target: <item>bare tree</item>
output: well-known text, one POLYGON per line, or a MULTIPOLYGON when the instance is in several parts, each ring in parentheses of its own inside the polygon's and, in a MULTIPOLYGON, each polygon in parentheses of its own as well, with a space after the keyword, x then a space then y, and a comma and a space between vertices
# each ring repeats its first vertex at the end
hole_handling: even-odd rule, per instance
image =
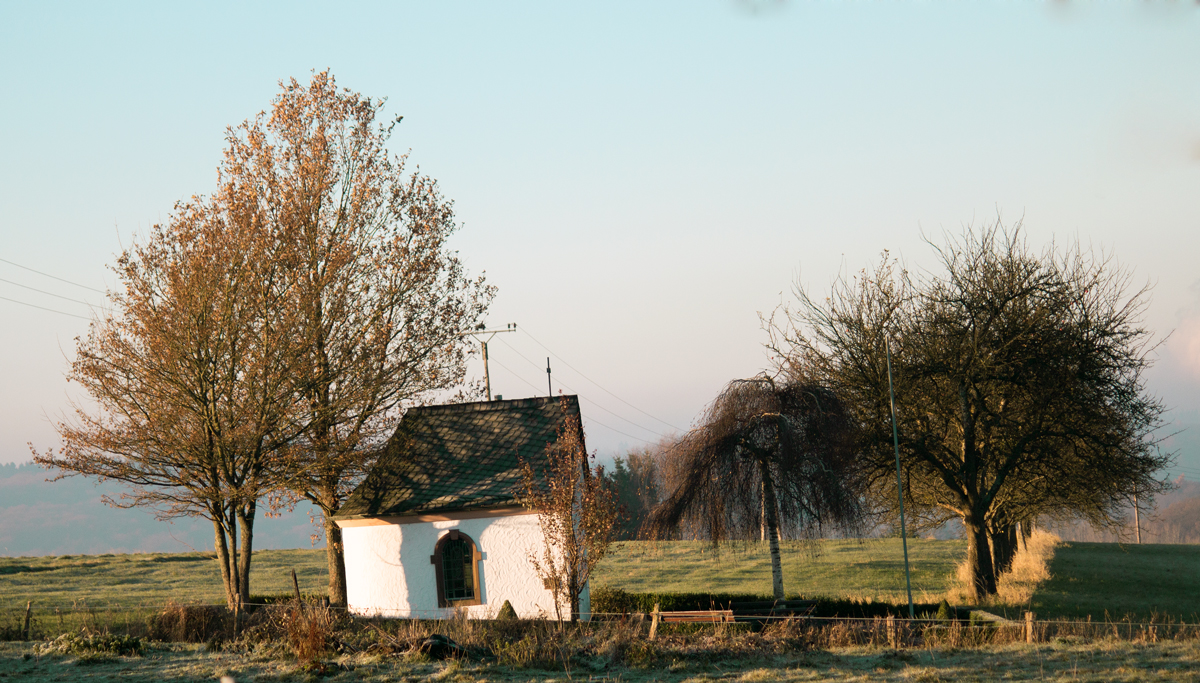
POLYGON ((124 252, 114 268, 124 288, 109 293, 113 313, 92 323, 87 339, 77 339, 77 354, 67 378, 83 387, 94 406, 75 406, 76 419, 57 424, 64 445, 59 453, 34 454, 38 464, 60 470, 62 476, 77 474, 129 484, 129 493, 107 503, 121 507, 148 506, 160 517, 199 516, 211 519, 227 602, 232 607, 248 600, 253 527, 259 499, 274 486, 270 463, 294 435, 290 425, 295 402, 289 375, 295 364, 289 341, 295 332, 283 269, 271 256, 271 245, 256 222, 247 218, 227 191, 213 198, 180 205, 166 226, 156 226, 147 240, 124 252))
POLYGON ((604 558, 617 531, 618 508, 614 489, 605 478, 601 467, 592 465, 596 454, 587 454, 580 415, 569 410, 565 399, 561 403, 564 418, 557 430, 557 441, 547 446, 545 470, 527 462, 521 462, 523 497, 525 506, 537 511, 544 542, 541 548, 530 551, 530 560, 538 574, 554 594, 556 615, 563 622, 562 607, 568 607, 572 623, 579 619, 581 595, 598 563, 604 558))
POLYGON ((1146 304, 1146 289, 1130 289, 1130 275, 1109 261, 1074 247, 1031 253, 1017 229, 1008 231, 998 222, 936 249, 943 271, 916 282, 886 255, 875 270, 836 284, 828 297, 814 298, 798 287, 799 309, 783 311, 784 324, 772 323, 773 345, 782 368, 797 369, 837 389, 852 413, 861 461, 879 502, 896 499, 884 337, 891 336, 902 466, 906 477, 906 504, 929 513, 959 516, 966 530, 973 593, 977 599, 996 592, 996 564, 1004 565, 1015 542, 1015 527, 1040 515, 1069 510, 1101 523, 1114 520, 1134 490, 1148 495, 1164 487, 1154 476, 1170 459, 1158 451, 1153 433, 1161 422, 1162 404, 1145 393, 1142 377, 1154 342, 1140 320, 1146 304))
POLYGON ((672 450, 675 474, 666 499, 652 514, 648 529, 657 537, 670 534, 682 524, 707 535, 714 543, 726 538, 751 537, 765 527, 770 545, 774 596, 781 600, 784 596, 779 542, 781 529, 789 526, 802 533, 827 525, 855 525, 860 515, 850 422, 839 398, 826 388, 816 384, 780 383, 765 375, 753 379, 732 381, 707 410, 699 427, 686 434, 672 450))
POLYGON ((333 605, 346 604, 346 578, 341 531, 330 518, 360 479, 389 434, 402 407, 426 400, 431 393, 462 382, 468 345, 461 334, 481 322, 494 291, 480 279, 471 282, 447 241, 456 228, 451 203, 442 197, 433 179, 405 171, 405 157, 392 156, 386 148, 395 122, 377 122, 383 103, 337 87, 332 74, 317 72, 307 86, 291 80, 273 102, 270 112, 229 131, 225 168, 231 182, 243 190, 279 240, 275 259, 291 268, 291 301, 297 320, 297 363, 292 383, 304 406, 295 418, 304 430, 281 470, 284 486, 321 509, 328 557, 329 593, 333 605))

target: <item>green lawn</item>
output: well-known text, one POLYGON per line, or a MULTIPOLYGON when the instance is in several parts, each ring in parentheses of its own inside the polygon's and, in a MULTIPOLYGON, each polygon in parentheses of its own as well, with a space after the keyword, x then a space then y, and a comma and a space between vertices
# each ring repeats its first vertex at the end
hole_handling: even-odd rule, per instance
POLYGON ((1086 618, 1090 615, 1095 620, 1115 620, 1130 616, 1142 621, 1156 614, 1194 623, 1200 622, 1200 545, 1172 545, 1162 544, 1120 545, 1108 543, 1071 543, 1060 545, 1050 566, 1051 579, 1042 585, 1032 599, 1032 609, 1040 616, 1086 618))
MULTIPOLYGON (((771 593, 771 569, 767 544, 759 542, 732 542, 722 544, 719 552, 714 552, 710 543, 695 541, 617 543, 597 570, 595 583, 637 592, 710 592, 771 593)), ((900 539, 871 539, 863 540, 831 540, 816 542, 784 542, 782 552, 785 591, 790 595, 866 598, 877 601, 906 602, 903 554, 900 539)), ((938 602, 948 587, 956 566, 965 556, 965 542, 910 539, 909 546, 914 601, 938 602)))

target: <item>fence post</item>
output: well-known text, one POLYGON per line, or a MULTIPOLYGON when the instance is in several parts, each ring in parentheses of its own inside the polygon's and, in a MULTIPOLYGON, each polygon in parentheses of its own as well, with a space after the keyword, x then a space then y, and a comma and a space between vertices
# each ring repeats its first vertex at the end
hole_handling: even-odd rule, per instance
POLYGON ((291 576, 293 584, 296 603, 301 603, 301 594, 298 586, 298 582, 296 573, 293 567, 291 571, 291 576))
POLYGON ((1025 621, 1025 630, 1026 642, 1032 644, 1034 641, 1034 622, 1035 614, 1029 610, 1024 613, 1025 621))
POLYGON ((655 640, 658 626, 660 619, 660 603, 656 603, 652 615, 652 620, 649 633, 649 640, 655 640))
POLYGON ((886 618, 886 629, 889 648, 896 648, 896 623, 894 615, 890 614, 886 618))
POLYGON ((31 639, 31 601, 27 601, 23 632, 24 632, 24 639, 27 641, 31 639))

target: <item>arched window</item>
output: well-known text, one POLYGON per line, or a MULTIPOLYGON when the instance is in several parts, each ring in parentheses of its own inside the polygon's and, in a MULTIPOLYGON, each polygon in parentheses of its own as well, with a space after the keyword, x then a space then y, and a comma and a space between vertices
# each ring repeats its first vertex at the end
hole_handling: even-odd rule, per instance
POLYGON ((435 569, 439 607, 456 607, 482 604, 479 580, 478 564, 481 558, 481 554, 472 539, 457 530, 451 530, 437 541, 431 561, 435 569))

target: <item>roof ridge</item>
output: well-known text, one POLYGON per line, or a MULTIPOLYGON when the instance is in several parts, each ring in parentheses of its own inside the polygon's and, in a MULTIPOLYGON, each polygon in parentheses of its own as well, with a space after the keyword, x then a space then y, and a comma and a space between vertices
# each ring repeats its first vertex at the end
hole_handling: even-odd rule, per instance
POLYGON ((414 406, 408 409, 408 412, 425 412, 429 411, 442 412, 462 412, 471 411, 486 412, 508 408, 517 407, 521 404, 535 405, 555 402, 562 399, 574 400, 578 404, 578 394, 562 394, 557 396, 547 397, 532 397, 517 399, 510 399, 461 403, 414 406))

